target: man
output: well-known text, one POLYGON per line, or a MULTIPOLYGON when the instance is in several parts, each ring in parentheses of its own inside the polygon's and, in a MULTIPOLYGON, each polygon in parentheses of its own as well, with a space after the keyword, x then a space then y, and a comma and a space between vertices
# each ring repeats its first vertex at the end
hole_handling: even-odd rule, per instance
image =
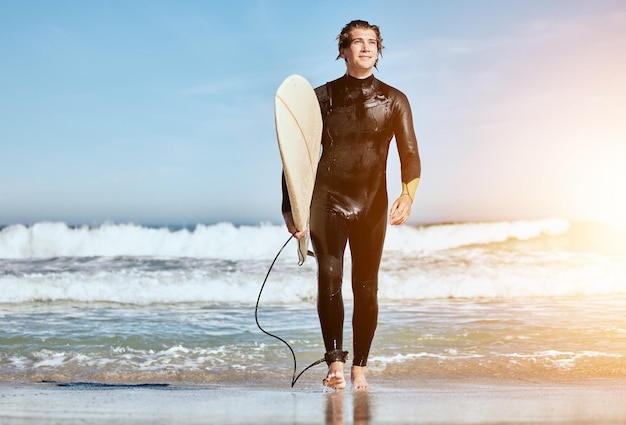
MULTIPOLYGON (((388 218, 392 225, 402 224, 408 219, 421 172, 421 166, 409 102, 402 92, 376 79, 372 73, 383 47, 379 28, 365 21, 356 20, 347 24, 338 36, 339 57, 344 59, 347 71, 345 75, 316 89, 323 117, 322 149, 311 206, 310 227, 311 239, 318 266, 318 312, 326 351, 325 358, 328 365, 328 372, 323 384, 334 389, 345 389, 344 366, 348 352, 343 351, 343 332, 344 310, 342 295, 343 259, 346 246, 349 242, 352 259, 352 286, 354 297, 354 311, 352 320, 354 357, 351 372, 352 387, 357 390, 370 388, 365 376, 367 360, 377 324, 378 310, 377 296, 379 268, 387 224, 386 164, 390 141, 395 136, 401 163, 402 193, 392 204, 388 218)), ((295 229, 286 187, 283 180, 283 214, 288 230, 299 239, 308 229, 295 229)))

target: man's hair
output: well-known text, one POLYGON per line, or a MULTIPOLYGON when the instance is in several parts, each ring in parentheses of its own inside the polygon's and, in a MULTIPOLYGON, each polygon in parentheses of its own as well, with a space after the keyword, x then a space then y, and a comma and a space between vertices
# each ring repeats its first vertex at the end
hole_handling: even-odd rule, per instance
POLYGON ((360 29, 373 30, 376 35, 377 41, 378 54, 382 57, 383 44, 383 40, 380 33, 380 29, 377 25, 373 25, 366 21, 360 20, 353 20, 344 26, 340 33, 337 37, 339 54, 336 59, 339 59, 341 56, 341 49, 349 47, 352 41, 351 35, 351 31, 355 29, 360 29))

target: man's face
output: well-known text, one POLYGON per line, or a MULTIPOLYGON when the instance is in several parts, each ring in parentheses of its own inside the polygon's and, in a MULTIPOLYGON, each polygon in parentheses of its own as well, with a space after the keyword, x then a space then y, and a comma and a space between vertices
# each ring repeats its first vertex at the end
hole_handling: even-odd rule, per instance
POLYGON ((341 49, 341 57, 345 59, 349 74, 361 74, 371 70, 374 66, 378 58, 378 46, 376 34, 372 29, 355 29, 351 31, 351 41, 349 47, 341 49))

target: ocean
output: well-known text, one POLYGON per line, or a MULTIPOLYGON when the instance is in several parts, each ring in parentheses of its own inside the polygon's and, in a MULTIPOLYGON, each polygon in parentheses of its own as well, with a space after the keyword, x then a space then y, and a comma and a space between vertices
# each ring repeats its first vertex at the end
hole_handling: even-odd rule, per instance
MULTIPOLYGON (((11 225, 0 228, 0 381, 111 384, 147 384, 273 387, 290 387, 295 367, 291 353, 284 343, 261 332, 254 319, 257 300, 259 322, 265 330, 282 338, 295 350, 297 373, 324 355, 316 311, 316 270, 313 258, 298 267, 295 241, 289 242, 271 270, 259 299, 259 293, 274 258, 289 236, 283 225, 238 226, 228 223, 179 228, 107 223, 92 227, 43 222, 30 225, 11 225)), ((623 232, 600 224, 548 219, 544 220, 389 227, 380 273, 380 317, 368 366, 370 384, 392 386, 401 381, 413 385, 430 380, 463 381, 568 382, 607 377, 626 378, 626 239, 623 232)), ((325 373, 325 365, 314 366, 300 377, 295 388, 319 388, 325 373)), ((346 304, 345 349, 351 351, 351 292, 348 280, 343 284, 346 304)))

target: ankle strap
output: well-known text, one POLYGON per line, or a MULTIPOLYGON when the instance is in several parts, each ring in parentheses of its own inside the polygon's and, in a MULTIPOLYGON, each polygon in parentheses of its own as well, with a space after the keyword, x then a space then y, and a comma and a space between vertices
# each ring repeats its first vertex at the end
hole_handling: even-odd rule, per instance
POLYGON ((348 355, 348 352, 337 349, 325 353, 324 358, 327 364, 328 365, 329 365, 333 362, 340 361, 344 363, 345 363, 348 355))

